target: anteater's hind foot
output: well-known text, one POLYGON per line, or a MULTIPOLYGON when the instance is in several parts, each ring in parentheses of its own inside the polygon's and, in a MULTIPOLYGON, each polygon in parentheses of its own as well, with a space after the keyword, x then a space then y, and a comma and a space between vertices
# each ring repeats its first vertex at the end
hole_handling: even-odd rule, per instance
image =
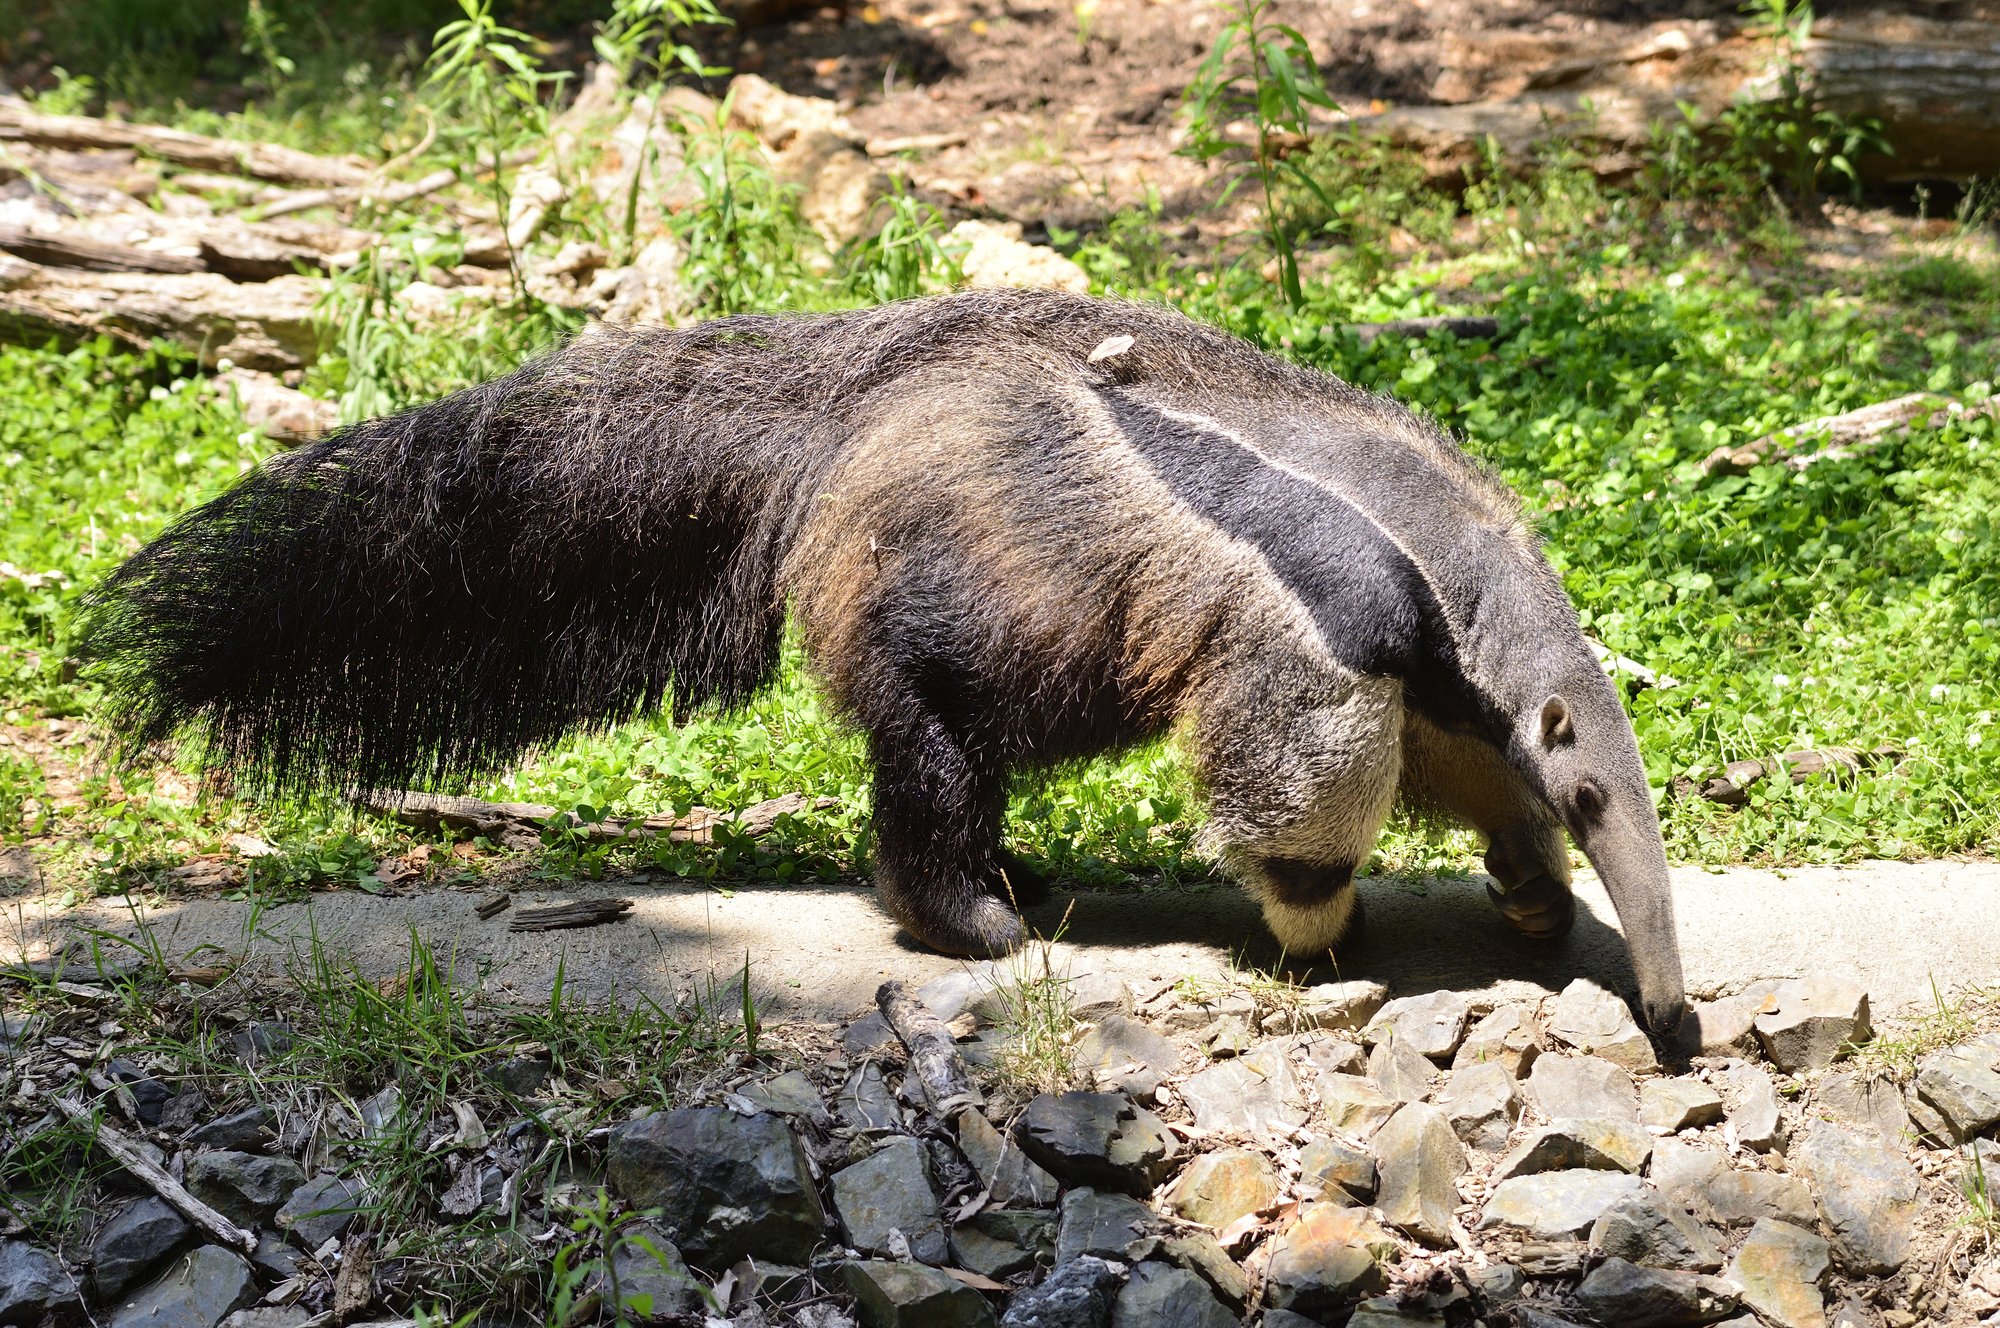
POLYGON ((1294 859, 1261 857, 1244 862, 1238 868, 1247 888, 1262 902, 1265 921, 1288 955, 1309 962, 1353 944, 1361 932, 1365 912, 1353 881, 1353 867, 1308 863, 1294 859))
POLYGON ((1524 936, 1536 939, 1555 939, 1566 935, 1572 928, 1575 918, 1575 901, 1570 887, 1548 875, 1540 875, 1505 891, 1491 885, 1486 888, 1489 896, 1510 926, 1524 936))
POLYGON ((1015 909, 1030 908, 1045 902, 1050 894, 1050 885, 1046 878, 1023 859, 1009 850, 1002 848, 994 852, 996 875, 989 889, 995 898, 1015 909))

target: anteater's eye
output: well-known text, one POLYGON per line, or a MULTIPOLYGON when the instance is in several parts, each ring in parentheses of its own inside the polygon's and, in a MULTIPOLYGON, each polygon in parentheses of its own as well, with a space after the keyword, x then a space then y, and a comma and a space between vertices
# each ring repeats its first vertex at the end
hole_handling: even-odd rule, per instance
POLYGON ((1606 800, 1603 790, 1591 780, 1583 780, 1578 783, 1574 792, 1574 800, 1578 816, 1586 821, 1595 821, 1603 811, 1606 800))

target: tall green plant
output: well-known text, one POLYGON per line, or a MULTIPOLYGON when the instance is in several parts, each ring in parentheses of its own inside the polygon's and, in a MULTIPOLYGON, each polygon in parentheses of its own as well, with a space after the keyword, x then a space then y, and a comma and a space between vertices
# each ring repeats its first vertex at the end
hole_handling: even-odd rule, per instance
POLYGON ((728 72, 725 68, 708 66, 686 39, 697 26, 728 25, 734 21, 720 13, 711 0, 615 0, 611 15, 601 22, 592 43, 599 58, 616 67, 630 85, 639 69, 650 67, 655 78, 664 77, 669 69, 678 67, 698 77, 712 77, 728 72))
MULTIPOLYGON (((1235 17, 1223 29, 1185 97, 1187 136, 1179 152, 1207 162, 1243 146, 1227 136, 1226 125, 1247 116, 1255 126, 1256 139, 1249 169, 1262 185, 1266 234, 1276 253, 1285 297, 1295 307, 1303 304, 1295 248, 1275 200, 1280 180, 1289 175, 1332 211, 1335 207, 1311 176, 1285 154, 1301 144, 1309 132, 1307 106, 1334 106, 1304 36, 1295 28, 1269 19, 1275 0, 1230 0, 1224 8, 1235 17)), ((1226 192, 1232 192, 1246 177, 1239 175, 1226 192)))
POLYGON ((685 171, 699 192, 699 201, 677 213, 670 224, 689 253, 681 275, 702 315, 727 315, 796 305, 808 275, 798 243, 809 234, 798 212, 794 191, 771 175, 753 135, 729 127, 733 93, 718 109, 714 122, 692 127, 685 171))

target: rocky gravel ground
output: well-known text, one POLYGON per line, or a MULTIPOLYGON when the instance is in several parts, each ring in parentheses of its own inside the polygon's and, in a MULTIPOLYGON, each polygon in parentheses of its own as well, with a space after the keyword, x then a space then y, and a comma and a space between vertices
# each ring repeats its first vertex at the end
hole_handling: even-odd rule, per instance
POLYGON ((552 1304, 518 1315, 573 1327, 599 1320, 886 1328, 1004 1325, 1542 1328, 1726 1323, 1801 1328, 2000 1323, 2000 1229, 1980 1186, 2000 1171, 2000 1005, 1977 993, 1924 1022, 1877 1032, 1866 992, 1834 975, 1765 984, 1696 1008, 1672 1046, 1648 1039, 1621 998, 1584 979, 1536 1004, 1483 1006, 1448 990, 1398 996, 1367 980, 1298 988, 1259 978, 1136 989, 1104 973, 1023 979, 1019 962, 957 971, 915 994, 954 1040, 926 1055, 890 1005, 845 1024, 770 1030, 657 1101, 562 1082, 545 1047, 497 1036, 475 1066, 487 1095, 434 1111, 409 1075, 358 1100, 335 1084, 311 1101, 278 1090, 294 1034, 280 1023, 241 1018, 221 1049, 239 1069, 226 1084, 124 1046, 106 985, 18 971, 4 1024, 6 1148, 27 1148, 59 1119, 56 1099, 96 1104, 112 1134, 151 1159, 164 1186, 115 1169, 66 1233, 22 1218, 33 1196, 15 1193, 0 1254, 0 1324, 124 1328, 320 1328, 379 1322, 423 1300, 413 1243, 394 1228, 411 1197, 368 1142, 401 1130, 434 1178, 416 1205, 439 1219, 483 1227, 544 1264, 563 1241, 552 1304))

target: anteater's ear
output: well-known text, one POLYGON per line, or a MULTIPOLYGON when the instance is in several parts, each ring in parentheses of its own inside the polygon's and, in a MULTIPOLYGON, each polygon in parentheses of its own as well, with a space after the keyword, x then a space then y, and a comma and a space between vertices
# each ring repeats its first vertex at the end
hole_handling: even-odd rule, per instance
POLYGON ((1550 748, 1573 741, 1574 733, 1570 709, 1561 695, 1552 695, 1545 701, 1541 710, 1540 721, 1541 740, 1545 748, 1550 748))

